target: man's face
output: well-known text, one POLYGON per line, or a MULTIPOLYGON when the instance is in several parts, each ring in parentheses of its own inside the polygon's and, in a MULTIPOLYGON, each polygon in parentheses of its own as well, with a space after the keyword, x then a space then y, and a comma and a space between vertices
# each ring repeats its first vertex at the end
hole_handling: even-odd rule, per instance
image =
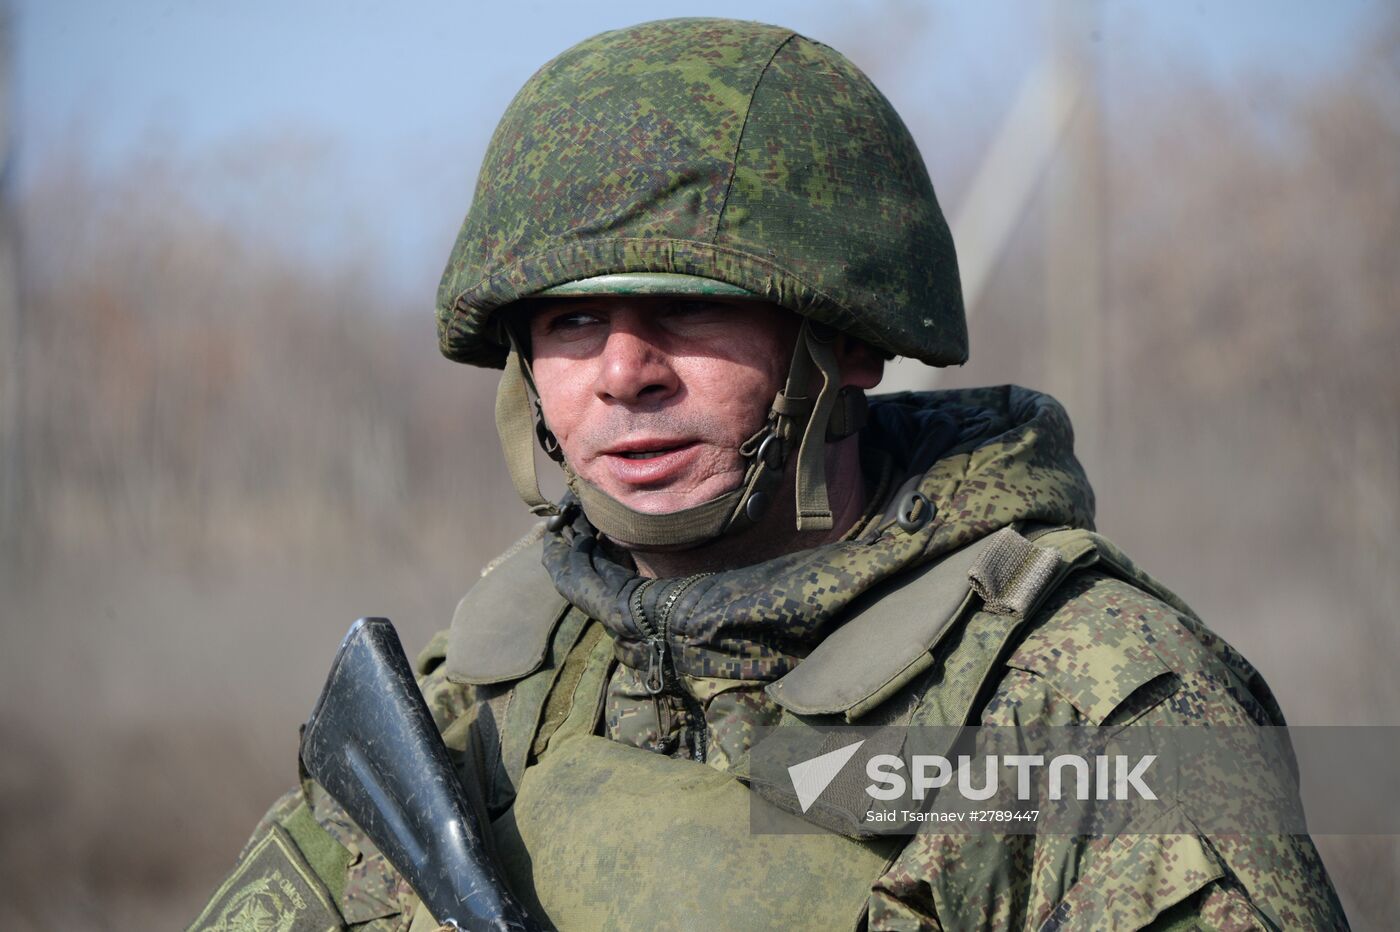
POLYGON ((598 297, 534 302, 529 319, 533 371, 546 421, 574 472, 619 502, 643 513, 672 513, 701 503, 738 487, 747 466, 738 447, 761 426, 786 377, 800 323, 798 316, 774 305, 753 301, 660 297, 598 297))

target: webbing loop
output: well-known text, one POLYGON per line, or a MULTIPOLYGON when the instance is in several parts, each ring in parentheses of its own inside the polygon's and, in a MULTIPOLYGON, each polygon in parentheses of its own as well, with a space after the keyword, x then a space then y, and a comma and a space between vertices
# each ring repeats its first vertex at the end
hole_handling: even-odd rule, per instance
MULTIPOLYGON (((823 338, 805 321, 800 338, 799 357, 805 354, 822 378, 822 384, 814 402, 812 414, 807 420, 798 452, 796 466, 797 531, 830 530, 833 525, 825 474, 825 445, 827 430, 836 401, 840 377, 834 346, 831 340, 823 338)), ((793 371, 805 368, 794 364, 793 371)))
POLYGON ((559 514, 557 507, 544 498, 539 489, 534 457, 536 438, 536 424, 530 396, 530 377, 513 335, 511 334, 509 351, 504 372, 498 387, 495 408, 496 424, 511 481, 517 493, 534 514, 542 516, 559 514))

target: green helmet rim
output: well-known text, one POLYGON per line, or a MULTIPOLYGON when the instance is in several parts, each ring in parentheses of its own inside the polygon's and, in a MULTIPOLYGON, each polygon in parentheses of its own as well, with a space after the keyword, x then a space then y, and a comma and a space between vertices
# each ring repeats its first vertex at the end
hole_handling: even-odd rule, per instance
POLYGON ((535 298, 621 296, 699 296, 738 299, 760 299, 759 295, 739 286, 707 277, 677 273, 651 272, 628 272, 598 275, 568 282, 545 289, 531 296, 535 298))

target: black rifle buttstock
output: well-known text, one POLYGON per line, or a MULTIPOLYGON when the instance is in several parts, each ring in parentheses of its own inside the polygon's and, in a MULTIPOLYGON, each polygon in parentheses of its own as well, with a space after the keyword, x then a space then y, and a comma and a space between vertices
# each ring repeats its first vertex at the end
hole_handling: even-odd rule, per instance
POLYGON ((467 801, 442 739, 423 699, 392 622, 383 618, 361 618, 352 625, 336 654, 327 682, 305 727, 299 751, 306 771, 336 800, 412 886, 439 923, 485 932, 542 932, 547 927, 532 918, 510 892, 483 841, 486 830, 467 801))

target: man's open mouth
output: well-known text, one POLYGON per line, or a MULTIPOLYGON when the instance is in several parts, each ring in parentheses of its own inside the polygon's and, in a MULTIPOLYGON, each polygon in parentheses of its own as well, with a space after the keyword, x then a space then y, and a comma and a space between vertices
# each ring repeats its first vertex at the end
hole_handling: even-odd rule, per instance
POLYGON ((624 458, 638 460, 655 458, 680 449, 680 447, 669 447, 667 448, 654 450, 622 452, 618 454, 624 458))
POLYGON ((620 442, 603 454, 602 460, 608 464, 614 479, 626 487, 654 486, 676 480, 693 464, 699 441, 682 437, 649 437, 631 439, 620 442))

